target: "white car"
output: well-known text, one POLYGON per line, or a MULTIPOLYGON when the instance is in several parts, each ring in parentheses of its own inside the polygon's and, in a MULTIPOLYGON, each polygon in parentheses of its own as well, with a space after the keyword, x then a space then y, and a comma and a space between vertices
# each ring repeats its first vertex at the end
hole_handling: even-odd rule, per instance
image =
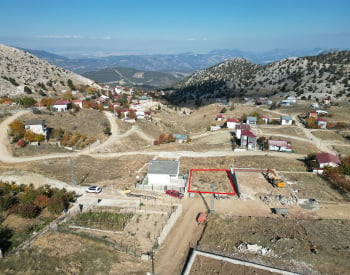
POLYGON ((86 191, 88 193, 100 193, 102 190, 102 188, 97 186, 91 186, 87 188, 86 191))

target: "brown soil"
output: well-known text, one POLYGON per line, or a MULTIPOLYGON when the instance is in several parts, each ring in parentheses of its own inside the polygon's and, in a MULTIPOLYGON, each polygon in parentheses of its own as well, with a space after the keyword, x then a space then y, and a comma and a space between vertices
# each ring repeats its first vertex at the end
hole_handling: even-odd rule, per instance
POLYGON ((226 254, 244 258, 249 258, 249 260, 267 265, 291 270, 295 272, 308 273, 312 270, 328 274, 337 274, 346 273, 350 266, 347 260, 350 256, 348 247, 350 243, 350 233, 349 228, 350 222, 346 220, 301 220, 274 218, 242 217, 237 216, 228 218, 224 216, 214 216, 209 223, 200 244, 203 249, 215 251, 218 250, 226 254), (274 256, 261 256, 251 253, 239 253, 235 248, 242 242, 246 242, 250 244, 257 244, 272 249, 274 256), (333 234, 329 234, 329 228, 332 228, 333 234))

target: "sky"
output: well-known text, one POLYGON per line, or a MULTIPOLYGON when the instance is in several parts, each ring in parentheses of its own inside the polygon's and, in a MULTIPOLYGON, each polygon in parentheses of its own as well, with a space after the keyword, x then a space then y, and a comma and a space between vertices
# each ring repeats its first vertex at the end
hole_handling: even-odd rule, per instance
POLYGON ((333 48, 350 49, 350 0, 200 0, 2 0, 0 11, 0 43, 30 49, 39 49, 61 54, 91 54, 95 55, 116 54, 135 54, 180 53, 187 52, 202 53, 217 49, 238 49, 246 51, 260 52, 278 48, 288 49, 333 48))

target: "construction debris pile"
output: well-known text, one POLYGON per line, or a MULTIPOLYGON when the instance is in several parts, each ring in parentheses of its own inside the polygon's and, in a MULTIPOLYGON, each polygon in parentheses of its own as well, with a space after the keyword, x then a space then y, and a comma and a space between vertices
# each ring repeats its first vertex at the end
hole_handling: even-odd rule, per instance
POLYGON ((250 244, 246 242, 241 242, 237 247, 237 252, 244 253, 250 253, 265 256, 273 257, 277 256, 273 253, 272 249, 255 244, 250 244))
POLYGON ((280 195, 262 195, 259 197, 261 201, 268 205, 272 204, 289 205, 297 205, 297 199, 292 197, 288 197, 280 195))

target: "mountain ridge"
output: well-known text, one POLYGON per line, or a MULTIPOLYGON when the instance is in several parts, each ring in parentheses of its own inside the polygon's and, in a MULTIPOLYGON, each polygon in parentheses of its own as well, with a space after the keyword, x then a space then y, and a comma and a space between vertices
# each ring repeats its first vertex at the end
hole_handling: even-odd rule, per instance
POLYGON ((190 100, 208 99, 218 97, 225 97, 229 98, 247 96, 267 96, 278 95, 282 96, 288 93, 299 98, 305 98, 317 100, 324 96, 329 96, 333 98, 341 98, 345 99, 350 97, 350 85, 349 81, 350 71, 350 51, 341 51, 337 52, 324 53, 317 56, 288 58, 265 65, 260 65, 254 64, 245 59, 230 59, 210 68, 198 71, 168 89, 172 91, 168 95, 169 100, 176 104, 190 100))
POLYGON ((53 95, 64 90, 71 90, 74 86, 78 87, 82 85, 93 86, 99 87, 92 80, 52 64, 26 51, 0 44, 0 96, 11 96, 9 97, 19 96, 24 94, 43 95, 53 95))

